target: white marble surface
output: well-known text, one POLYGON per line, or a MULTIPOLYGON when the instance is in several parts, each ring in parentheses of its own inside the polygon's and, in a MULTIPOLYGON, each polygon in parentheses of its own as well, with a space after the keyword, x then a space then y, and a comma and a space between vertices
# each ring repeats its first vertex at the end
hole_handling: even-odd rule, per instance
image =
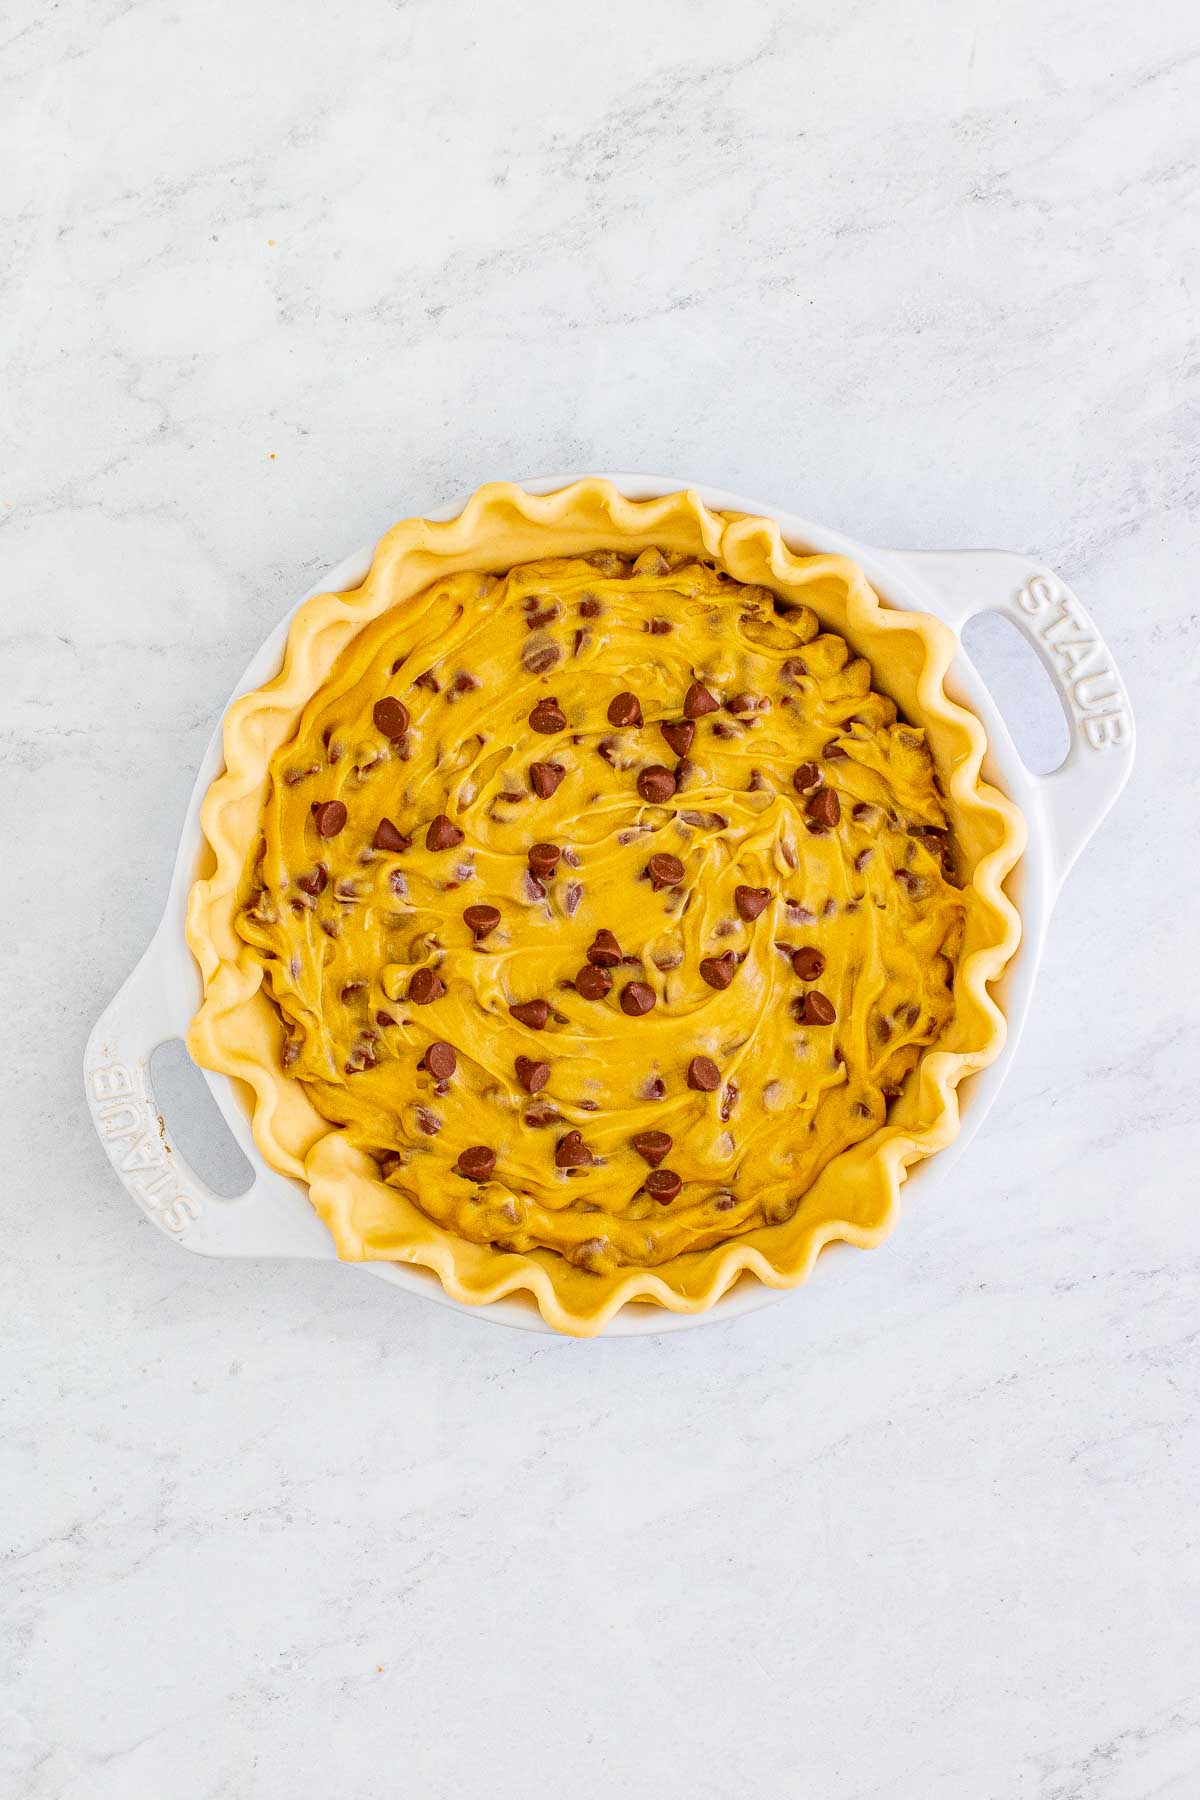
POLYGON ((376 1796, 814 1796, 821 1800, 1186 1800, 1200 1792, 1197 1086, 1197 497, 1200 492, 1200 27, 1193 0, 950 0, 489 6, 464 0, 130 4, 125 0, 9 0, 0 65, 4 377, 0 437, 5 877, 0 893, 8 1142, 2 1287, 4 1592, 0 1615, 0 1791, 23 1800, 369 1800, 376 1796), (1143 734, 1133 785, 1067 887, 1019 1064, 950 1195, 908 1217, 886 1249, 829 1263, 808 1290, 741 1322, 669 1337, 579 1345, 488 1329, 336 1266, 201 1262, 145 1224, 108 1172, 80 1094, 82 1041, 153 929, 194 767, 231 681, 287 601, 378 522, 498 475, 601 466, 662 468, 765 496, 876 542, 1011 545, 1044 555, 1092 606, 1126 671, 1143 734))

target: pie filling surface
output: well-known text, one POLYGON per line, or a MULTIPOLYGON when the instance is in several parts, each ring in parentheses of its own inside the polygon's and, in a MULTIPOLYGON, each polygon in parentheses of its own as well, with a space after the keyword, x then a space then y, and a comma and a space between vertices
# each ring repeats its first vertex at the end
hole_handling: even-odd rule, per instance
POLYGON ((946 816, 924 735, 872 686, 872 669, 809 610, 735 581, 708 562, 651 550, 529 562, 502 576, 457 572, 376 618, 349 644, 271 762, 261 837, 250 860, 235 924, 257 955, 285 1029, 283 1064, 322 1114, 431 1220, 473 1243, 552 1252, 596 1273, 656 1264, 790 1219, 827 1163, 883 1126, 890 1099, 949 1022, 965 913, 946 816))

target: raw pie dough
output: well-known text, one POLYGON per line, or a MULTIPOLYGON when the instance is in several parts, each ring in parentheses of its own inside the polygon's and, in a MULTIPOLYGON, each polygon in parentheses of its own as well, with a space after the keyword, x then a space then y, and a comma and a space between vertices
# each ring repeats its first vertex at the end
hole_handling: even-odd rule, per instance
MULTIPOLYGON (((857 655, 815 610, 837 584, 884 616, 853 564, 766 547, 790 579, 735 580, 720 535, 765 522, 718 520, 682 543, 666 501, 617 507, 647 514, 643 547, 611 525, 600 542, 495 568, 495 550, 385 605, 389 538, 370 577, 374 612, 337 647, 258 769, 258 806, 227 907, 237 969, 253 981, 257 1032, 273 1020, 271 1086, 304 1096, 305 1176, 345 1255, 399 1255, 445 1268, 516 1265, 551 1279, 525 1281, 555 1324, 596 1330, 620 1291, 704 1305, 774 1240, 794 1254, 766 1278, 799 1279, 828 1235, 869 1243, 882 1233, 903 1165, 954 1134, 953 1080, 995 1053, 1003 1026, 982 982, 1016 945, 1016 919, 998 884, 1019 849, 1019 816, 976 778, 982 732, 919 668, 938 710, 971 721, 942 773, 918 716, 899 716, 887 687, 887 636, 857 655), (843 1197, 871 1215, 829 1219, 830 1180, 843 1168, 843 1197), (941 774, 972 800, 958 818, 941 774), (413 1225, 441 1254, 414 1256, 413 1225), (713 1276, 713 1256, 750 1252, 713 1276)), ((927 655, 940 627, 896 614, 927 655)), ((192 1047, 214 1062, 202 1012, 192 1047)))

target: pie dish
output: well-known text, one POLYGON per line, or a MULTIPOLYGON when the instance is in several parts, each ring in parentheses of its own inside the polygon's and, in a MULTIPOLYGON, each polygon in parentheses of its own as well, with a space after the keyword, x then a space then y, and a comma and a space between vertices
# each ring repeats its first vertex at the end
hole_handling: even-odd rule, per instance
POLYGON ((294 617, 282 673, 229 708, 224 761, 200 812, 213 863, 191 890, 186 929, 205 992, 187 1039, 195 1060, 252 1088, 255 1141, 269 1166, 304 1183, 342 1258, 424 1265, 456 1300, 481 1305, 526 1290, 555 1329, 589 1336, 631 1299, 702 1312, 745 1271, 776 1288, 800 1283, 825 1242, 878 1243, 892 1225, 907 1168, 951 1144, 958 1126, 957 1085, 999 1054, 1006 1022, 990 991, 1018 946, 1021 923, 1003 887, 1025 845, 1021 812, 980 774, 987 741, 981 722, 944 690, 955 637, 936 618, 883 606, 848 557, 794 555, 771 520, 708 508, 692 490, 636 502, 599 479, 540 496, 504 483, 480 489, 455 520, 407 520, 384 537, 361 587, 312 599, 294 617))

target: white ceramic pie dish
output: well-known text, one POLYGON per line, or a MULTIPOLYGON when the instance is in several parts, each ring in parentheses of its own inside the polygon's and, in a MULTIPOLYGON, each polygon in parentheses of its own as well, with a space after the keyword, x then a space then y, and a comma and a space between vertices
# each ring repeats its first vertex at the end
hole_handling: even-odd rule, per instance
MULTIPOLYGON (((691 488, 710 509, 772 517, 792 550, 832 552, 855 559, 889 606, 935 614, 958 633, 978 613, 1001 612, 1018 623, 1059 687, 1070 722, 1070 745, 1065 761, 1051 775, 1035 776, 1026 768, 986 685, 960 647, 945 688, 983 721, 990 746, 983 773, 1019 805, 1028 823, 1028 848, 1007 887, 1022 914, 1023 940, 997 991, 1009 1025, 1005 1045, 995 1062, 960 1087, 961 1128, 953 1145, 911 1171, 904 1191, 925 1201, 947 1180, 998 1095, 1022 1033, 1051 913, 1070 867, 1119 794, 1133 766, 1134 725, 1126 691, 1110 653, 1083 607, 1060 579, 1026 556, 1002 551, 911 552, 876 549, 764 503, 676 478, 616 474, 605 477, 630 498, 645 499, 691 488)), ((93 1029, 85 1055, 85 1085, 94 1123, 120 1181, 149 1218, 186 1248, 208 1255, 336 1259, 332 1239, 311 1207, 303 1185, 269 1168, 253 1141, 248 1110, 228 1077, 202 1071, 223 1116, 255 1173, 251 1187, 235 1200, 217 1195, 180 1155, 151 1088, 150 1057, 159 1044, 183 1035, 201 999, 200 979, 183 935, 188 893, 202 856, 200 802, 223 766, 222 723, 218 721, 192 791, 163 918, 143 958, 93 1029)), ((627 1305, 605 1328, 610 1336, 674 1331, 754 1310, 786 1293, 745 1276, 708 1311, 691 1316, 644 1304, 627 1305)), ((531 1299, 517 1296, 476 1308, 451 1299, 430 1271, 398 1263, 363 1263, 369 1273, 484 1321, 549 1332, 531 1299)), ((253 657, 229 701, 269 680, 281 665, 290 612, 253 657)), ((371 545, 344 559, 301 599, 359 585, 374 553, 371 545)), ((565 475, 520 482, 529 492, 548 493, 579 478, 565 475)), ((426 516, 447 520, 459 513, 466 498, 426 516)))

